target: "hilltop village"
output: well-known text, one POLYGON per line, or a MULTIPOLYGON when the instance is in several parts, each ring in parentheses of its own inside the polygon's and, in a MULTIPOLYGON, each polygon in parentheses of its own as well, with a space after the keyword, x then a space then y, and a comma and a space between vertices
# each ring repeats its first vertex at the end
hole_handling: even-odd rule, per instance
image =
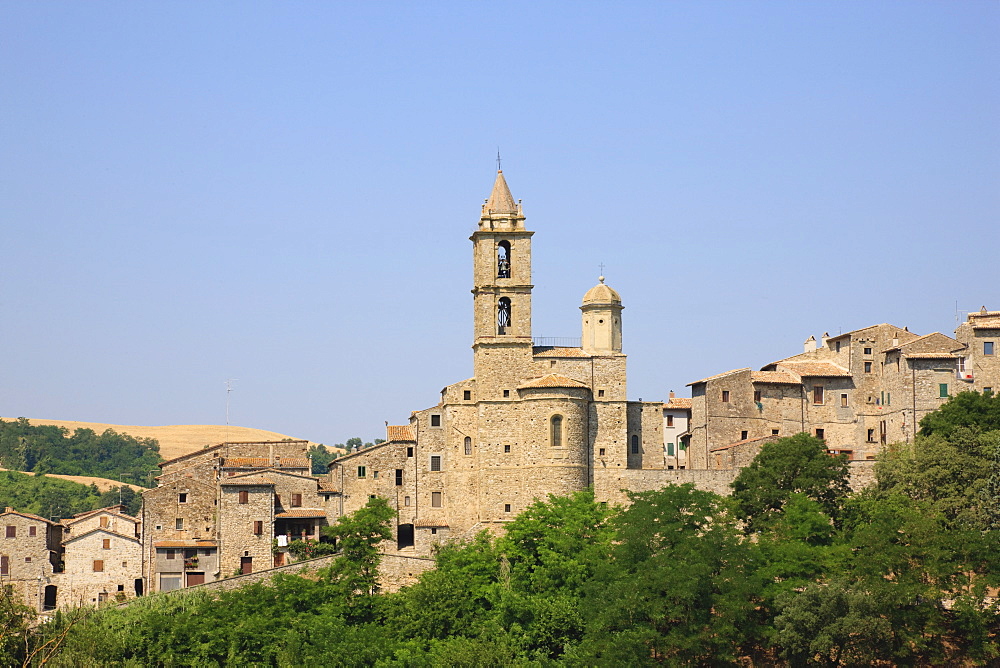
POLYGON ((625 503, 625 493, 684 483, 724 494, 737 473, 768 441, 805 431, 825 441, 830 455, 844 454, 851 464, 853 485, 865 485, 881 447, 914 439, 920 418, 965 389, 989 393, 1000 387, 1000 311, 976 311, 950 336, 937 332, 921 335, 891 324, 879 324, 835 336, 809 337, 802 352, 757 369, 736 369, 689 383, 691 398, 670 397, 668 403, 629 401, 623 340, 623 299, 603 278, 582 296, 580 345, 552 345, 532 337, 532 232, 500 171, 471 238, 473 250, 473 377, 446 385, 434 406, 412 412, 408 424, 387 426, 386 442, 332 461, 327 475, 312 476, 306 441, 220 443, 162 463, 156 486, 144 492, 141 517, 130 517, 116 506, 56 522, 8 508, 0 517, 5 532, 0 547, 0 578, 14 586, 26 604, 40 611, 132 598, 146 592, 174 590, 286 566, 295 559, 288 549, 290 541, 319 538, 319 528, 363 507, 374 495, 385 498, 397 513, 387 554, 430 556, 436 543, 469 538, 484 529, 497 532, 536 499, 592 488, 598 503, 625 503))

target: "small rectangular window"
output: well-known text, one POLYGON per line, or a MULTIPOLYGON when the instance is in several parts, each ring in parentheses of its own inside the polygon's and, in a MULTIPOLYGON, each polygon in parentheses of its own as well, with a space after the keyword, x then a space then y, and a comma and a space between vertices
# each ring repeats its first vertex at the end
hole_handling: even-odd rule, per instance
POLYGON ((730 391, 724 389, 721 393, 721 401, 724 402, 729 402, 730 400, 730 391))
POLYGON ((7 525, 5 535, 6 538, 16 538, 16 525, 7 525))
POLYGON ((111 548, 111 540, 108 538, 104 538, 102 542, 102 548, 106 550, 112 549, 111 548))
POLYGON ((431 492, 431 506, 437 508, 442 506, 442 492, 431 492))
POLYGON ((32 537, 36 536, 37 527, 33 525, 29 527, 29 536, 32 537))
POLYGON ((835 344, 835 352, 839 353, 841 349, 841 342, 839 341, 838 340, 835 344))
POLYGON ((825 438, 825 430, 822 428, 816 428, 815 431, 816 438, 823 439, 825 438))
POLYGON ((864 363, 864 373, 871 373, 872 371, 872 362, 868 361, 867 361, 865 362, 864 363))
POLYGON ((360 478, 365 478, 367 475, 365 466, 358 466, 357 469, 357 477, 360 478))
POLYGON ((441 456, 434 455, 430 457, 430 471, 441 471, 441 456))
POLYGON ((25 563, 31 563, 32 561, 32 557, 28 556, 26 557, 25 558, 25 563))
POLYGON ((505 504, 504 507, 504 512, 506 513, 510 513, 511 511, 511 504, 505 504))
POLYGON ((939 398, 948 398, 948 383, 943 383, 939 385, 939 398))
POLYGON ((866 355, 872 355, 873 351, 874 350, 870 347, 865 347, 863 350, 863 354, 866 355))
POLYGON ((437 535, 438 531, 439 530, 435 527, 432 527, 431 530, 431 535, 437 535))
POLYGON ((441 424, 441 416, 438 414, 432 414, 430 420, 430 425, 433 427, 439 427, 441 424))
POLYGON ((165 557, 167 560, 171 560, 175 559, 175 550, 171 549, 167 549, 165 552, 165 557))
POLYGON ((183 530, 184 528, 184 519, 182 518, 176 518, 175 521, 175 529, 178 530, 183 530))
POLYGON ((599 448, 599 456, 605 456, 606 453, 606 449, 604 448, 599 448))
POLYGON ((992 396, 993 392, 993 388, 991 387, 984 387, 983 390, 983 395, 986 396, 992 396))
POLYGON ((507 398, 508 397, 510 396, 510 391, 509 389, 505 389, 504 391, 503 389, 503 397, 507 398))
POLYGON ((505 445, 503 446, 504 450, 504 453, 510 453, 511 451, 511 446, 509 445, 505 445))
POLYGON ((291 507, 302 507, 302 497, 301 493, 291 493, 291 507))
POLYGON ((395 469, 395 486, 402 486, 403 482, 403 469, 395 469))
POLYGON ((875 429, 867 429, 867 442, 875 442, 875 429))
POLYGON ((187 493, 179 493, 178 496, 178 503, 182 504, 187 503, 187 493))
POLYGON ((379 475, 379 471, 377 470, 373 470, 372 477, 374 479, 378 479, 379 475))
POLYGON ((467 401, 471 400, 471 390, 464 390, 463 393, 463 399, 467 401))
POLYGON ((263 521, 258 520, 253 522, 253 531, 254 535, 258 535, 258 536, 263 534, 263 521))
POLYGON ((104 560, 93 560, 93 572, 104 572, 104 560))
POLYGON ((674 416, 672 415, 667 415, 666 418, 666 426, 669 427, 673 427, 674 425, 674 416))
POLYGON ((598 392, 598 397, 604 397, 605 395, 605 390, 601 389, 599 389, 598 392))
POLYGON ((238 494, 238 504, 248 504, 249 493, 247 490, 241 490, 238 494))
POLYGON ((406 451, 407 455, 408 458, 412 458, 414 456, 413 447, 407 447, 406 451))
POLYGON ((813 386, 813 403, 819 405, 824 404, 824 388, 821 386, 813 386))
POLYGON ((772 429, 771 432, 771 434, 775 436, 780 434, 780 430, 778 429, 772 429))
POLYGON ((744 431, 741 431, 741 435, 740 440, 747 440, 748 438, 748 431, 744 431))
POLYGON ((841 407, 848 407, 848 394, 844 393, 843 392, 840 396, 841 400, 841 407))
POLYGON ((671 442, 667 442, 667 455, 670 456, 674 456, 675 452, 675 444, 671 442))
POLYGON ((404 506, 408 507, 411 505, 411 501, 410 496, 405 496, 404 499, 404 506))
POLYGON ((885 405, 891 405, 891 395, 888 391, 885 394, 885 405))
POLYGON ((984 355, 990 356, 994 355, 994 342, 990 341, 986 341, 984 344, 984 355))
POLYGON ((100 519, 100 527, 105 528, 109 527, 109 518, 106 516, 101 516, 100 519))

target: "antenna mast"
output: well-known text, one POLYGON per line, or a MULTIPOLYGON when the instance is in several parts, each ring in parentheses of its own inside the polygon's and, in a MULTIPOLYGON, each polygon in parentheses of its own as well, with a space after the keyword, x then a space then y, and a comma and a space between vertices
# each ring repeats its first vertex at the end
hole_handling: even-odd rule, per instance
POLYGON ((233 388, 232 387, 233 382, 238 379, 233 379, 225 380, 226 386, 226 428, 225 441, 229 443, 230 408, 230 396, 233 388))

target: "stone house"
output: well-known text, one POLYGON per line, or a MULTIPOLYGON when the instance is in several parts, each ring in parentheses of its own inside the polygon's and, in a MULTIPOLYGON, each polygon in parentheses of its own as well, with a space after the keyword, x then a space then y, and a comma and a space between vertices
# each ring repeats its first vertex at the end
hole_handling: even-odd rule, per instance
POLYGON ((688 432, 692 405, 690 398, 678 398, 671 390, 668 401, 663 404, 663 423, 664 453, 667 469, 686 469, 688 464, 687 455, 688 442, 686 436, 688 432))
POLYGON ((64 570, 59 579, 61 605, 84 605, 139 596, 144 592, 141 539, 141 525, 139 519, 125 514, 122 505, 84 512, 62 521, 64 532, 62 541, 64 570))
POLYGON ((165 591, 213 581, 235 574, 270 568, 288 561, 287 542, 295 537, 318 538, 318 528, 327 523, 326 497, 319 495, 319 480, 311 475, 307 441, 288 440, 269 442, 236 442, 219 444, 161 463, 162 474, 157 478, 158 486, 143 492, 142 544, 144 577, 148 591, 165 591))
POLYGON ((0 517, 0 585, 11 586, 17 598, 26 605, 39 612, 55 609, 59 602, 59 575, 62 571, 62 560, 61 543, 63 528, 60 524, 32 514, 20 512, 7 507, 0 517))
POLYGON ((1000 317, 984 310, 974 314, 956 331, 961 340, 937 332, 921 336, 894 325, 880 324, 832 337, 824 334, 818 347, 814 336, 806 341, 803 353, 763 366, 760 371, 738 369, 693 382, 689 456, 692 468, 724 468, 738 463, 728 453, 735 445, 737 450, 758 447, 767 437, 785 436, 804 431, 826 440, 830 454, 846 454, 850 460, 873 460, 884 445, 913 440, 923 416, 936 409, 952 395, 968 389, 991 391, 1000 374, 996 356, 987 354, 992 340, 1000 341, 1000 317))

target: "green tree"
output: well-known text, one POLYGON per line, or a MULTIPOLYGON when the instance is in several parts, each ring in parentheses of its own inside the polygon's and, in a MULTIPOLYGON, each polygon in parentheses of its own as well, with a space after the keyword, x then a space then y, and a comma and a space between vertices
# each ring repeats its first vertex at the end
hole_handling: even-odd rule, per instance
POLYGON ((746 524, 747 530, 753 532, 761 531, 779 516, 792 494, 802 494, 818 503, 823 513, 836 520, 838 516, 840 504, 849 492, 848 465, 844 456, 829 457, 824 441, 804 433, 765 444, 749 466, 742 469, 732 484, 732 495, 746 524))
POLYGON ((756 614, 761 586, 754 569, 756 550, 751 541, 743 540, 728 499, 686 484, 656 491, 629 494, 631 504, 610 520, 616 536, 609 556, 587 588, 584 608, 589 619, 583 643, 571 652, 571 661, 586 665, 668 665, 722 664, 733 661, 742 654, 744 645, 757 643, 756 614))
POLYGON ((964 425, 947 430, 947 436, 937 432, 929 436, 918 435, 912 445, 902 444, 882 454, 876 464, 877 491, 883 494, 901 494, 918 501, 928 501, 934 512, 939 513, 951 524, 984 529, 989 526, 995 502, 987 492, 994 465, 994 457, 1000 447, 1000 431, 980 432, 964 425))
POLYGON ((967 428, 980 432, 1000 430, 1000 394, 986 394, 967 390, 952 397, 937 410, 925 415, 920 422, 920 433, 925 436, 935 434, 948 437, 958 428, 967 428))

